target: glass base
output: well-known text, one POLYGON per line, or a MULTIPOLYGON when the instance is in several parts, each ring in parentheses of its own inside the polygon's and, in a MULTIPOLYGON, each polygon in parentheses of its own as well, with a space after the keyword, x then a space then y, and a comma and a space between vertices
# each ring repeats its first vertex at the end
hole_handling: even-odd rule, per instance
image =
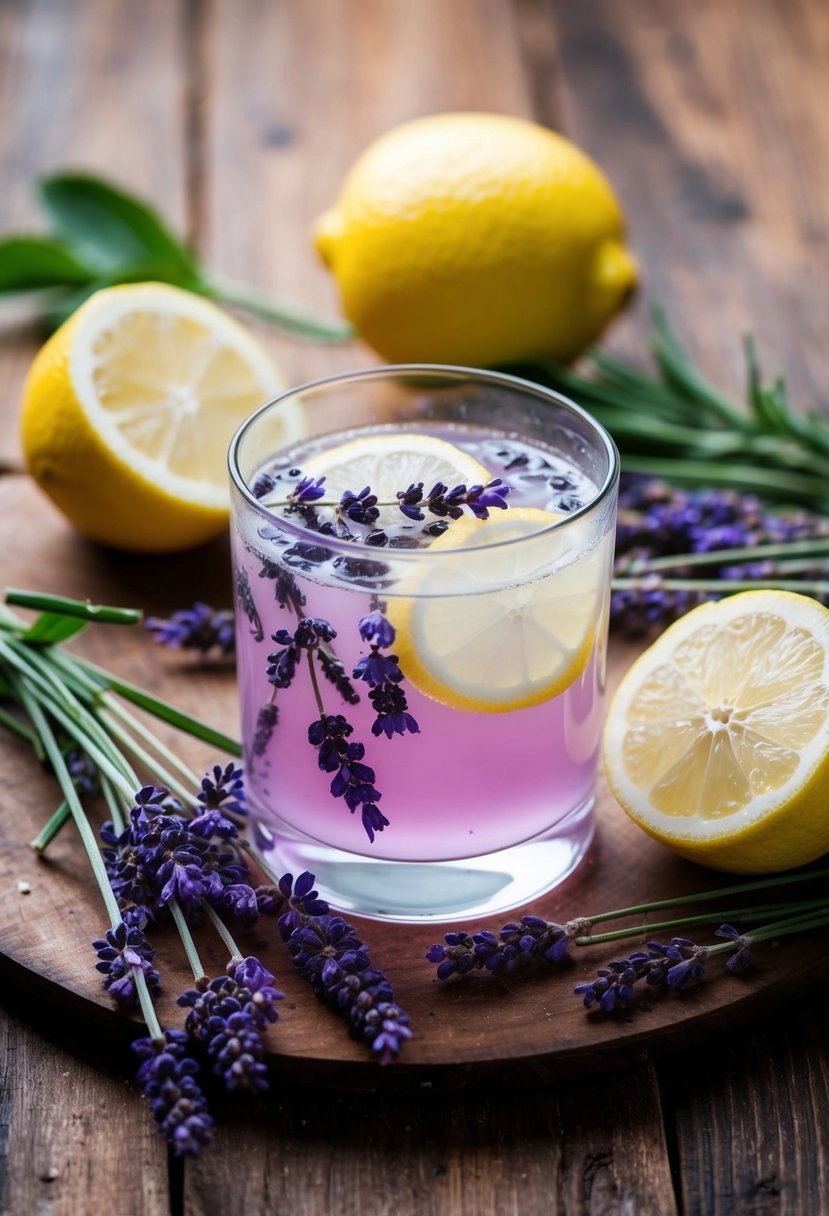
POLYGON ((382 921, 423 923, 462 920, 508 911, 538 897, 557 886, 572 873, 586 853, 594 835, 593 795, 543 834, 515 846, 471 859, 440 862, 412 862, 375 859, 331 848, 305 836, 282 822, 268 825, 267 834, 274 842, 265 855, 275 872, 297 874, 309 869, 316 877, 317 890, 336 910, 382 921))

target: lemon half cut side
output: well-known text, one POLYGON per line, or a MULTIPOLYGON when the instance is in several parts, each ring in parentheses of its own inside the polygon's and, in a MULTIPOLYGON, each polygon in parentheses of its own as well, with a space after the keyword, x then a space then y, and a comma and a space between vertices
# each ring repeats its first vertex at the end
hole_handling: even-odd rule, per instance
POLYGON ((453 522, 428 552, 458 549, 450 581, 464 584, 464 594, 444 594, 445 572, 427 557, 428 569, 415 575, 409 597, 389 599, 387 612, 397 632, 395 643, 404 675, 425 695, 454 708, 484 713, 502 713, 538 705, 565 690, 582 674, 591 653, 603 594, 605 562, 602 545, 585 554, 576 555, 564 532, 549 531, 562 517, 536 508, 511 508, 482 522, 468 517, 453 522))
MULTIPOLYGON (((189 292, 160 283, 139 283, 105 289, 93 294, 47 342, 34 361, 25 386, 22 425, 23 450, 30 473, 63 512, 86 536, 122 548, 152 552, 180 549, 209 539, 227 527, 229 500, 226 454, 231 435, 250 412, 285 387, 280 373, 254 337, 218 306, 189 292)), ((296 403, 285 402, 282 411, 285 444, 299 435, 301 414, 296 403)))
POLYGON ((610 788, 626 812, 645 830, 684 857, 730 872, 765 873, 806 864, 829 850, 829 611, 814 600, 791 592, 750 591, 700 606, 675 623, 637 660, 620 685, 609 710, 604 737, 604 762, 610 788))

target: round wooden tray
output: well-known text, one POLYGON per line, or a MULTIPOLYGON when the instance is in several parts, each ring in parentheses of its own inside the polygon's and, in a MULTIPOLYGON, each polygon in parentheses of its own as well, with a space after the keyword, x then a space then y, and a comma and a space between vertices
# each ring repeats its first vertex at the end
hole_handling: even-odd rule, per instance
MULTIPOLYGON (((786 942, 785 949, 757 949, 754 967, 744 976, 728 976, 717 959, 709 965, 710 980, 688 993, 652 997, 649 1005, 610 1018, 584 1009, 572 988, 608 961, 638 947, 636 942, 577 949, 575 961, 545 972, 503 976, 480 972, 439 983, 424 956, 431 943, 442 940, 443 926, 399 926, 353 919, 360 936, 369 944, 373 963, 389 974, 398 1002, 409 1012, 415 1036, 396 1065, 382 1069, 362 1045, 349 1039, 336 1015, 317 1002, 292 965, 271 921, 264 920, 238 941, 272 970, 285 994, 278 1023, 269 1031, 269 1063, 276 1074, 301 1083, 359 1090, 443 1090, 465 1086, 530 1085, 633 1061, 642 1055, 684 1047, 760 1012, 789 993, 802 993, 829 975, 829 944, 825 934, 786 942)), ((0 963, 16 985, 113 1036, 136 1034, 139 1024, 113 1008, 101 985, 90 943, 107 928, 105 910, 71 825, 39 860, 28 845, 60 800, 54 779, 39 769, 27 747, 0 731, 2 809, 0 840, 0 963)), ((77 538, 28 482, 15 476, 0 482, 0 541, 6 548, 5 583, 166 614, 199 598, 224 606, 230 603, 229 562, 224 544, 166 559, 114 555, 77 538)), ((533 906, 533 911, 558 921, 722 885, 725 879, 678 859, 640 832, 625 816, 600 781, 597 838, 584 864, 561 888, 533 906)), ((238 731, 234 674, 231 663, 200 664, 189 656, 160 651, 144 630, 94 625, 73 644, 78 650, 234 735, 238 731)), ((184 1016, 174 999, 192 980, 174 933, 166 931, 154 937, 164 989, 157 1006, 164 1025, 180 1026, 184 1016)), ((160 732, 197 770, 224 758, 164 728, 160 732)), ((204 932, 198 937, 203 960, 215 976, 227 961, 214 935, 204 932)), ((632 658, 631 647, 611 646, 612 673, 616 678, 632 658)))

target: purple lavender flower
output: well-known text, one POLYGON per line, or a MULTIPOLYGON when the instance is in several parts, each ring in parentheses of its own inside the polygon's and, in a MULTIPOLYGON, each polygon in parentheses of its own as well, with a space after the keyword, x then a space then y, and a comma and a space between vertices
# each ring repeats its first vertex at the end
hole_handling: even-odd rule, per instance
POLYGON ((598 970, 596 978, 592 981, 575 985, 574 993, 582 996, 584 1007, 589 1008, 597 1001, 602 1012, 610 1014, 619 1006, 629 1005, 634 999, 634 984, 647 973, 644 969, 650 962, 650 956, 642 952, 636 952, 627 959, 610 962, 607 967, 598 970))
POLYGON ((244 567, 239 567, 236 576, 236 595, 239 606, 250 622, 250 632, 255 642, 261 642, 264 638, 264 628, 253 596, 248 574, 244 567))
POLYGON ((418 723, 408 711, 407 696, 399 686, 404 677, 395 654, 382 655, 379 650, 391 646, 395 639, 395 630, 385 615, 379 601, 375 600, 373 609, 359 621, 359 629, 362 639, 370 644, 370 653, 359 660, 353 670, 353 678, 367 682, 371 690, 369 696, 376 715, 371 731, 376 737, 384 733, 388 739, 394 734, 419 733, 418 723))
POLYGON ((690 980, 703 982, 709 949, 682 938, 673 938, 668 945, 655 941, 647 942, 647 951, 636 951, 626 959, 614 961, 598 971, 595 979, 575 986, 574 991, 583 998, 583 1004, 589 1009, 597 1000, 602 1013, 612 1013, 618 1008, 630 1005, 635 997, 634 985, 643 980, 649 987, 670 988, 681 992, 690 980))
POLYGON ((384 648, 391 646, 394 642, 396 634, 394 629, 390 622, 379 607, 375 607, 358 621, 358 628, 362 640, 373 646, 384 648))
POLYGON ((152 965, 155 954, 141 929, 121 921, 106 932, 105 939, 95 940, 92 945, 100 959, 95 968, 106 976, 102 984, 116 1003, 129 1007, 138 1006, 138 996, 134 969, 139 968, 144 976, 148 987, 151 991, 159 986, 159 974, 152 965))
POLYGON ((378 518, 380 513, 377 504, 377 496, 373 494, 369 486, 365 486, 357 495, 347 489, 342 495, 337 509, 340 516, 344 515, 353 522, 364 525, 372 525, 378 518))
POLYGON ((474 934, 462 931, 445 934, 444 943, 433 945, 426 954, 428 961, 438 964, 437 978, 443 980, 454 974, 464 974, 474 969, 482 968, 492 971, 509 971, 518 963, 538 962, 559 964, 566 957, 571 934, 568 927, 527 914, 517 923, 503 925, 497 936, 490 930, 481 930, 474 934))
POLYGON ((235 836, 234 825, 223 819, 223 815, 233 815, 244 819, 248 814, 245 796, 243 772, 241 768, 236 768, 232 761, 223 767, 216 764, 212 770, 212 776, 206 773, 196 800, 204 807, 204 812, 190 823, 191 830, 198 830, 201 834, 235 836), (221 810, 221 815, 211 818, 212 834, 200 828, 205 813, 221 810))
POLYGON ((705 974, 705 963, 709 954, 709 948, 698 945, 687 939, 674 937, 668 946, 655 942, 648 942, 648 948, 651 958, 663 958, 671 964, 665 971, 665 981, 669 987, 679 990, 684 989, 687 983, 692 980, 701 983, 705 974))
POLYGON ((216 611, 204 602, 195 602, 191 608, 174 612, 169 619, 150 617, 145 623, 158 643, 176 649, 187 649, 196 650, 205 655, 215 648, 225 655, 231 655, 235 648, 233 614, 229 611, 216 611))
POLYGON ((737 948, 734 954, 727 959, 724 967, 731 972, 738 972, 747 968, 750 963, 750 949, 752 940, 750 936, 740 934, 739 930, 729 924, 723 924, 715 932, 715 936, 731 940, 737 948))
POLYGON ((149 1099, 151 1111, 176 1156, 195 1156, 213 1137, 214 1122, 208 1112, 205 1099, 193 1076, 199 1072, 198 1063, 185 1055, 187 1036, 183 1031, 167 1030, 163 1039, 144 1038, 135 1041, 131 1047, 144 1060, 136 1075, 145 1095, 149 1099))
POLYGON ((288 688, 293 680, 303 651, 310 652, 317 651, 320 644, 329 642, 336 637, 336 631, 328 622, 321 618, 304 617, 300 619, 293 633, 286 629, 279 629, 271 637, 282 649, 268 656, 267 676, 270 682, 276 687, 282 689, 288 688))
MULTIPOLYGON (((382 733, 391 738, 392 734, 419 733, 418 723, 408 711, 406 694, 397 684, 384 682, 373 688, 368 695, 377 717, 371 727, 373 735, 378 736, 382 733)), ((394 660, 397 656, 388 656, 394 660)))
POLYGON ((484 485, 473 485, 466 493, 465 503, 476 517, 483 520, 488 518, 490 509, 505 509, 509 506, 506 500, 511 488, 499 478, 494 478, 484 485))
POLYGON ((360 698, 346 674, 342 661, 329 649, 322 643, 316 653, 320 669, 326 680, 333 685, 340 696, 347 704, 358 704, 360 698))
MULTIPOLYGON (((206 834, 216 818, 216 808, 209 810, 195 821, 196 830, 182 818, 166 812, 168 790, 147 785, 136 794, 136 803, 130 811, 130 826, 117 835, 108 823, 102 831, 103 855, 114 893, 120 902, 144 905, 157 912, 175 899, 186 911, 197 908, 202 899, 220 900, 224 886, 246 882, 249 872, 234 841, 238 833, 234 824, 219 813, 220 833, 218 842, 206 834)), ((217 787, 211 786, 215 798, 217 787)))
POLYGON ((265 754, 278 721, 278 708, 274 702, 268 702, 260 708, 257 717, 256 726, 252 746, 252 756, 261 758, 265 754))
POLYGON ((210 981, 206 988, 189 989, 179 997, 177 1003, 190 1009, 184 1026, 188 1034, 205 1044, 215 1074, 221 1077, 227 1089, 263 1092, 268 1088, 263 1035, 269 1024, 277 1020, 276 1002, 284 995, 273 987, 274 976, 254 957, 229 963, 226 975, 210 981))
POLYGON ((326 491, 324 485, 326 478, 322 476, 315 480, 310 477, 304 476, 295 486, 288 496, 289 509, 298 505, 307 505, 324 497, 326 491))
POLYGON ((290 607, 298 612, 305 605, 306 599, 304 595, 300 590, 293 576, 281 565, 266 558, 262 563, 259 574, 259 578, 273 580, 275 599, 280 608, 290 607))
MULTIPOLYGON (((750 549, 758 544, 829 536, 829 524, 822 517, 803 511, 782 513, 765 509, 755 496, 720 490, 683 490, 667 486, 665 482, 627 474, 622 480, 616 541, 616 573, 622 575, 647 570, 649 558, 684 553, 713 553, 726 548, 750 549)), ((611 627, 630 636, 643 636, 664 627, 704 600, 718 597, 710 592, 665 590, 662 578, 656 575, 644 578, 642 587, 615 590, 611 602, 611 627)), ((747 579, 776 577, 778 571, 773 562, 752 562, 718 566, 714 563, 705 567, 705 577, 718 580, 739 578, 747 579)), ((799 577, 816 579, 821 577, 819 558, 814 568, 800 570, 799 577)), ((677 567, 670 572, 671 577, 684 578, 700 572, 689 568, 677 567)))
POLYGON ((408 1016, 394 1001, 392 988, 386 976, 371 966, 367 947, 358 939, 354 930, 343 918, 330 915, 325 901, 319 900, 313 888, 314 876, 306 872, 298 877, 295 885, 290 875, 283 876, 278 886, 290 909, 279 921, 280 934, 286 943, 294 963, 309 982, 318 998, 345 1018, 352 1036, 365 1042, 377 1056, 380 1064, 389 1064, 397 1058, 404 1045, 412 1036, 408 1016))
POLYGON ((498 477, 483 485, 477 484, 467 488, 464 483, 451 488, 438 481, 424 497, 422 482, 411 484, 407 490, 398 492, 397 497, 400 510, 411 520, 421 520, 425 518, 424 509, 435 516, 456 519, 462 517, 464 505, 479 519, 487 519, 491 508, 504 509, 508 506, 506 500, 511 488, 498 477))
POLYGON ((92 798, 97 797, 100 793, 97 767, 85 751, 74 747, 66 756, 66 765, 73 783, 78 794, 92 798))
POLYGON ((348 743, 348 738, 353 732, 353 728, 343 715, 326 715, 311 723, 308 729, 308 742, 318 750, 318 765, 323 771, 334 774, 330 787, 331 796, 342 797, 353 814, 359 807, 364 828, 372 843, 376 832, 381 831, 389 822, 382 814, 376 804, 381 798, 380 792, 374 787, 375 771, 363 762, 365 750, 361 743, 348 743))

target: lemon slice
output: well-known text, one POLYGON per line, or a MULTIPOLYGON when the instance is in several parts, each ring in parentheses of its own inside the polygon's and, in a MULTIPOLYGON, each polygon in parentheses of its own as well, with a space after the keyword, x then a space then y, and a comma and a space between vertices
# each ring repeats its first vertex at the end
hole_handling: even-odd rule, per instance
MULTIPOLYGON (((206 540, 226 528, 229 503, 226 452, 233 431, 251 411, 285 386, 281 376, 257 341, 229 315, 206 299, 164 284, 144 283, 110 288, 94 294, 50 339, 35 359, 26 384, 22 423, 24 451, 31 474, 79 529, 92 538, 124 548, 152 551, 177 549, 206 540)), ((282 416, 286 444, 299 434, 300 407, 286 403, 282 416)))
POLYGON ((604 755, 608 781, 621 806, 640 826, 681 855, 719 869, 753 874, 803 865, 829 850, 829 611, 810 598, 785 592, 751 591, 699 607, 672 625, 634 664, 614 696, 605 728, 604 755))
MULTIPOLYGON (((313 479, 325 475, 326 499, 338 499, 346 489, 358 494, 368 484, 379 500, 395 502, 397 492, 422 481, 426 494, 439 481, 451 488, 462 483, 467 485, 484 484, 492 478, 490 472, 468 453, 445 440, 428 434, 397 431, 363 436, 313 456, 303 462, 303 472, 313 479)), ((403 520, 396 505, 381 511, 381 521, 403 520)))
POLYGON ((571 685, 583 671, 591 651, 600 607, 606 564, 600 547, 577 558, 576 547, 564 532, 548 531, 562 517, 535 508, 512 508, 483 522, 468 517, 453 522, 444 534, 432 543, 410 598, 388 600, 388 615, 397 630, 395 645, 404 675, 427 696, 455 708, 485 713, 509 712, 545 702, 571 685), (445 560, 435 559, 438 552, 464 548, 452 560, 451 584, 464 586, 464 594, 446 594, 445 560))

